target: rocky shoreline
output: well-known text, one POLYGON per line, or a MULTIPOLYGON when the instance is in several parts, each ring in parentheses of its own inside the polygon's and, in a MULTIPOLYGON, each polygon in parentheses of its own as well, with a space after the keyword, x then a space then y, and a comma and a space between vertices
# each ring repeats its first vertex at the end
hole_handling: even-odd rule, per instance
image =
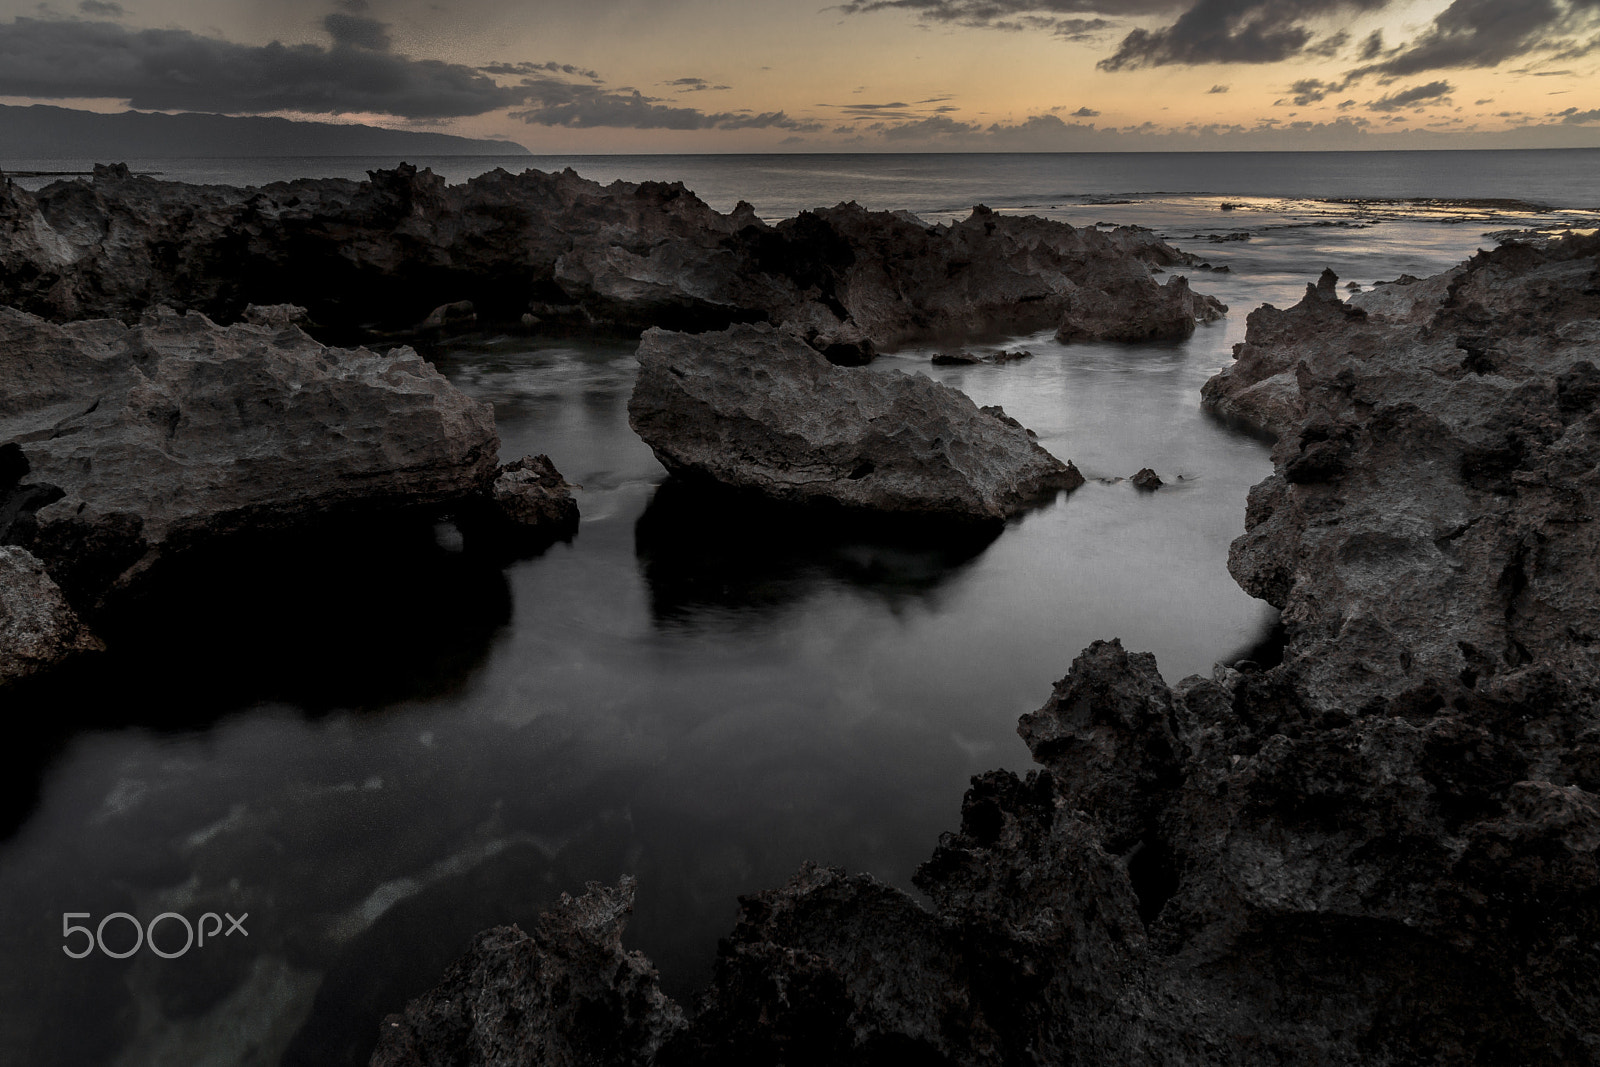
MULTIPOLYGON (((915 876, 927 904, 868 877, 807 865, 784 886, 746 898, 706 991, 687 1010, 664 996, 649 961, 621 947, 633 883, 566 899, 533 927, 487 930, 435 988, 383 1022, 373 1064, 1155 1063, 1600 1064, 1600 542, 1600 237, 1506 245, 1434 278, 1399 281, 1344 300, 1330 272, 1294 308, 1255 310, 1234 364, 1205 386, 1206 409, 1276 437, 1275 474, 1255 488, 1229 567, 1243 588, 1283 610, 1283 659, 1166 683, 1152 656, 1096 641, 1020 728, 1039 769, 974 778, 960 820, 915 876)), ((532 331, 644 329, 631 422, 679 481, 706 480, 782 502, 996 524, 1083 481, 1008 415, 927 380, 853 369, 899 344, 1052 328, 1062 342, 1181 339, 1225 309, 1157 270, 1197 263, 1147 231, 1083 229, 986 210, 949 225, 844 204, 768 225, 747 205, 718 214, 679 185, 586 182, 575 174, 493 173, 456 187, 414 168, 245 189, 167 184, 104 166, 91 179, 0 195, 0 684, 31 682, 100 649, 96 620, 191 552, 247 536, 418 512, 452 515, 466 540, 512 555, 576 530, 574 490, 543 455, 502 464, 491 409, 459 392, 416 352, 323 344, 501 322, 532 331)))
POLYGON ((1230 567, 1245 588, 1284 608, 1284 660, 1166 684, 1151 656, 1097 641, 1019 729, 1041 769, 974 778, 958 832, 946 835, 915 877, 930 906, 868 877, 808 866, 782 887, 744 899, 737 927, 721 944, 712 983, 689 1012, 662 996, 647 961, 620 946, 633 884, 566 899, 528 934, 512 926, 485 933, 442 983, 382 1024, 373 1064, 1144 1063, 1600 1064, 1600 678, 1596 658, 1595 524, 1600 456, 1600 239, 1575 237, 1541 248, 1511 244, 1437 277, 1340 301, 1330 274, 1293 309, 1256 311, 1236 363, 1206 386, 1207 407, 1276 434, 1275 474, 1256 488, 1230 567))
MULTIPOLYGON (((746 204, 721 215, 678 184, 595 184, 568 172, 492 172, 459 186, 405 164, 361 182, 309 179, 245 189, 159 181, 114 164, 34 192, 0 183, 0 377, 0 544, 13 545, 18 587, 49 583, 0 614, 0 660, 0 685, 35 675, 97 646, 82 622, 151 585, 162 561, 240 535, 397 512, 449 514, 470 542, 497 556, 532 550, 577 531, 572 488, 542 455, 500 465, 492 412, 459 392, 412 349, 332 348, 322 340, 418 338, 494 322, 529 330, 723 330, 736 323, 780 325, 793 357, 816 365, 796 377, 787 363, 791 415, 851 385, 859 400, 891 377, 854 378, 830 365, 857 365, 909 339, 1049 327, 1078 339, 1182 338, 1226 309, 1176 276, 1157 285, 1156 271, 1196 261, 1143 229, 1091 230, 976 208, 965 221, 931 226, 912 216, 840 204, 768 226, 746 204)), ((832 500, 861 509, 998 522, 1083 480, 1043 450, 1001 411, 982 413, 957 391, 908 378, 896 404, 868 403, 827 490, 807 471, 809 445, 771 408, 751 439, 790 441, 757 477, 683 457, 749 416, 703 408, 691 418, 659 418, 651 443, 668 467, 794 501, 832 500), (917 416, 927 424, 922 447, 870 424, 917 416)), ((742 333, 729 365, 762 357, 742 333)))
POLYGON ((0 184, 0 303, 56 320, 110 317, 132 322, 153 305, 202 312, 220 323, 237 322, 251 303, 298 305, 330 335, 365 336, 473 321, 524 322, 532 329, 716 330, 738 322, 792 323, 836 362, 860 362, 910 339, 1053 328, 1073 339, 1181 338, 1226 309, 1175 277, 1158 286, 1153 271, 1200 264, 1147 230, 1079 228, 1030 216, 999 215, 980 205, 967 220, 931 226, 906 212, 870 212, 853 203, 810 211, 770 226, 743 202, 727 215, 713 210, 680 184, 590 182, 573 173, 494 171, 457 186, 408 165, 370 172, 370 180, 308 179, 253 188, 189 185, 137 176, 119 165, 96 167, 91 181, 58 181, 34 193, 0 184))

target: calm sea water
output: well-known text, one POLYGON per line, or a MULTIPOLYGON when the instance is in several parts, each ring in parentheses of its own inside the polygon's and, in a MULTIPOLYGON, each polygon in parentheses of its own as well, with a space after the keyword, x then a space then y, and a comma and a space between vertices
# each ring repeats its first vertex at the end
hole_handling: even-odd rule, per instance
MULTIPOLYGON (((981 202, 1075 221, 1149 224, 1231 272, 1191 275, 1234 310, 1184 344, 1059 346, 1046 334, 1011 338, 1036 356, 1004 367, 932 368, 925 347, 894 352, 867 371, 928 373, 1014 415, 1091 478, 1085 487, 1012 525, 986 547, 912 544, 707 509, 676 494, 625 418, 634 372, 631 346, 478 335, 428 353, 459 387, 494 404, 507 457, 546 451, 581 489, 582 527, 573 542, 501 568, 462 555, 451 527, 360 531, 331 545, 279 541, 195 565, 194 581, 117 639, 120 654, 67 690, 54 736, 13 748, 0 881, 0 1045, 28 1064, 365 1063, 381 1016, 428 987, 480 927, 532 919, 557 893, 635 873, 641 889, 629 943, 651 953, 679 995, 701 982, 739 894, 781 882, 806 858, 871 872, 901 886, 957 816, 968 776, 993 767, 1028 767, 1014 721, 1043 702, 1080 648, 1102 636, 1154 652, 1169 681, 1241 655, 1270 631, 1274 613, 1236 588, 1224 566, 1251 485, 1270 472, 1266 446, 1200 415, 1199 385, 1227 361, 1252 306, 1291 303, 1325 266, 1356 282, 1443 270, 1510 224, 1593 224, 1597 152, 1197 156, 642 157, 502 161, 510 167, 572 165, 587 177, 683 180, 720 208, 746 198, 769 218, 843 199, 946 218, 981 202), (248 931, 176 957, 67 958, 62 913, 198 916, 249 912, 248 931), (1469 205, 1333 204, 1331 198, 1523 198, 1566 210, 1552 214, 1469 205), (1170 485, 1142 495, 1120 480, 1149 465, 1170 485)), ((132 161, 177 178, 247 183, 305 174, 359 174, 378 160, 174 161, 132 161)), ((420 160, 456 180, 502 160, 420 160)), ((132 927, 118 918, 104 932, 114 952, 132 945, 132 927)), ((160 945, 175 952, 182 933, 169 919, 160 945)))

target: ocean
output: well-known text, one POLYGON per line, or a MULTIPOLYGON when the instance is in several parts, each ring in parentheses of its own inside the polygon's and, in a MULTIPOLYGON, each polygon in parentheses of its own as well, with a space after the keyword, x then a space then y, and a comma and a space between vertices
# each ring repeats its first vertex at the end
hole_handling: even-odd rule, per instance
MULTIPOLYGON (((1274 611, 1240 592, 1225 568, 1250 486, 1271 472, 1268 444, 1201 415, 1199 386, 1227 361, 1253 307, 1292 304, 1326 266, 1347 284, 1438 272, 1515 227, 1593 227, 1600 218, 1600 151, 1031 156, 675 156, 412 160, 457 181, 494 166, 574 169, 595 180, 680 180, 720 210, 746 199, 769 220, 845 199, 937 220, 965 215, 975 202, 1075 223, 1149 225, 1221 270, 1191 272, 1191 284, 1230 305, 1230 314, 1183 343, 1058 345, 1048 332, 1004 338, 1035 356, 1005 366, 933 367, 928 346, 888 353, 866 372, 923 372, 1011 413, 1090 478, 1084 487, 1011 525, 987 546, 949 546, 801 529, 685 499, 626 423, 634 366, 631 344, 490 333, 451 339, 424 352, 464 391, 494 403, 506 458, 544 451, 581 490, 582 526, 573 542, 501 568, 464 557, 449 526, 377 531, 329 545, 284 540, 172 593, 47 738, 15 743, 0 852, 0 1045, 28 1064, 364 1064, 383 1015, 429 987, 479 928, 506 921, 528 926, 558 893, 635 874, 640 890, 627 944, 648 951, 680 998, 702 982, 740 894, 782 883, 806 858, 868 872, 901 887, 958 816, 968 777, 991 768, 1029 769, 1015 719, 1041 705, 1080 649, 1100 637, 1154 653, 1169 682, 1245 655, 1273 636, 1274 611), (63 913, 187 914, 220 899, 249 914, 249 936, 176 958, 72 959, 61 952, 63 913), (1169 486, 1141 495, 1125 479, 1150 466, 1169 486)), ((396 160, 129 160, 170 179, 254 185, 296 176, 354 176, 396 160)), ((6 171, 86 170, 88 161, 9 160, 6 171)))

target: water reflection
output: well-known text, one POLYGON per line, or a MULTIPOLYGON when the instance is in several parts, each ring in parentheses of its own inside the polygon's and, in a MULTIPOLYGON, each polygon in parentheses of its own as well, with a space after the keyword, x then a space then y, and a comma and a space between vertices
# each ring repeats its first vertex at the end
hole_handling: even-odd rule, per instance
POLYGON ((635 526, 635 550, 650 593, 652 614, 659 624, 747 626, 746 613, 772 611, 808 597, 820 587, 838 582, 882 599, 892 610, 911 600, 934 596, 1000 535, 1000 526, 969 527, 907 520, 891 522, 841 511, 822 512, 764 502, 752 497, 678 479, 670 479, 659 487, 635 526))
POLYGON ((236 537, 162 565, 142 595, 112 605, 94 624, 109 649, 62 676, 7 697, 8 713, 35 724, 5 748, 5 793, 0 795, 0 832, 11 833, 33 808, 41 776, 68 737, 80 731, 135 725, 165 731, 204 727, 232 711, 271 702, 287 703, 315 716, 336 708, 368 709, 458 692, 487 656, 495 635, 512 617, 511 592, 502 568, 487 554, 463 551, 460 535, 430 513, 328 524, 313 530, 236 537))

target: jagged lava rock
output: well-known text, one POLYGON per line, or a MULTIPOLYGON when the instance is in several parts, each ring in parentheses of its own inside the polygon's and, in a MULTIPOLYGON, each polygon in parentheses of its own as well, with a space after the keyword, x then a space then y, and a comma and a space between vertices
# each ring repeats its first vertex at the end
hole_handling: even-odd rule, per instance
POLYGON ((1131 477, 1131 482, 1136 488, 1145 491, 1153 491, 1160 488, 1165 484, 1159 476, 1150 468, 1143 468, 1131 477))
POLYGON ((791 332, 745 324, 714 334, 686 335, 651 329, 643 337, 637 354, 642 367, 629 403, 630 423, 670 471, 793 502, 827 502, 876 512, 981 521, 1001 521, 1083 483, 1077 469, 1045 452, 1015 421, 981 410, 961 392, 918 375, 836 367, 791 332))
POLYGON ((1335 276, 1331 270, 1324 270, 1317 283, 1308 285, 1304 298, 1287 312, 1267 304, 1249 313, 1246 340, 1234 347, 1234 361, 1202 386, 1202 409, 1278 437, 1295 425, 1303 414, 1294 370, 1296 361, 1284 341, 1291 338, 1298 342, 1332 348, 1345 343, 1345 327, 1350 320, 1362 318, 1365 312, 1339 299, 1335 276))
POLYGON ((636 882, 626 876, 616 889, 591 883, 582 898, 563 894, 555 909, 539 917, 530 934, 513 925, 483 932, 433 991, 409 1004, 404 1013, 384 1019, 372 1067, 435 1067, 465 1063, 489 1067, 573 1067, 595 1064, 636 1067, 651 1063, 659 1045, 684 1025, 681 1010, 659 990, 657 973, 641 953, 624 951, 620 939, 632 906, 636 882))
POLYGON ((1245 535, 1233 544, 1229 567, 1245 589, 1283 609, 1291 658, 1304 658, 1305 698, 1330 706, 1372 700, 1425 707, 1498 688, 1503 679, 1542 669, 1585 692, 1600 686, 1600 535, 1600 370, 1600 239, 1590 237, 1537 248, 1518 244, 1476 256, 1440 285, 1424 280, 1403 288, 1419 298, 1402 306, 1364 293, 1345 305, 1322 291, 1258 327, 1255 317, 1239 364, 1207 385, 1212 395, 1250 396, 1249 378, 1267 374, 1296 381, 1296 401, 1275 414, 1277 472, 1251 492, 1245 535))
POLYGON ((104 645, 82 624, 40 562, 24 549, 13 545, 0 545, 0 689, 66 663, 82 654, 102 650, 104 645))
POLYGON ((1135 342, 1185 339, 1194 333, 1197 322, 1212 322, 1224 315, 1228 309, 1214 298, 1193 292, 1184 276, 1173 276, 1162 286, 1126 264, 1121 271, 1108 271, 1064 294, 1057 340, 1062 342, 1089 341, 1135 342))
POLYGON ((573 485, 565 480, 547 455, 525 456, 524 458, 499 466, 490 490, 491 498, 506 519, 525 531, 556 536, 569 536, 576 529, 579 519, 578 506, 572 495, 573 485))
POLYGON ((1028 330, 1060 325, 1071 308, 1081 337, 1185 336, 1184 309, 1206 316, 1221 307, 1176 282, 1156 286, 1150 268, 1196 261, 1143 229, 1082 229, 1033 217, 1001 216, 980 207, 967 220, 931 227, 905 212, 870 212, 853 203, 812 211, 770 227, 745 203, 722 215, 678 184, 617 182, 603 187, 573 173, 491 172, 457 186, 409 165, 369 172, 369 180, 309 179, 245 189, 158 181, 117 166, 96 168, 93 179, 56 182, 35 193, 0 186, 0 301, 56 319, 109 315, 131 321, 154 304, 200 310, 224 322, 240 319, 247 304, 299 304, 324 327, 411 328, 441 304, 470 300, 483 318, 583 327, 717 329, 739 321, 794 322, 814 344, 840 363, 866 362, 876 350, 924 335, 1028 330))
POLYGON ((168 549, 247 529, 268 528, 357 511, 440 505, 484 492, 494 475, 498 442, 490 407, 463 395, 409 347, 383 354, 323 347, 295 327, 217 326, 199 314, 157 309, 135 328, 107 319, 57 326, 24 312, 0 308, 0 444, 19 471, 0 492, 0 540, 21 544, 39 558, 75 604, 97 597, 168 549))

